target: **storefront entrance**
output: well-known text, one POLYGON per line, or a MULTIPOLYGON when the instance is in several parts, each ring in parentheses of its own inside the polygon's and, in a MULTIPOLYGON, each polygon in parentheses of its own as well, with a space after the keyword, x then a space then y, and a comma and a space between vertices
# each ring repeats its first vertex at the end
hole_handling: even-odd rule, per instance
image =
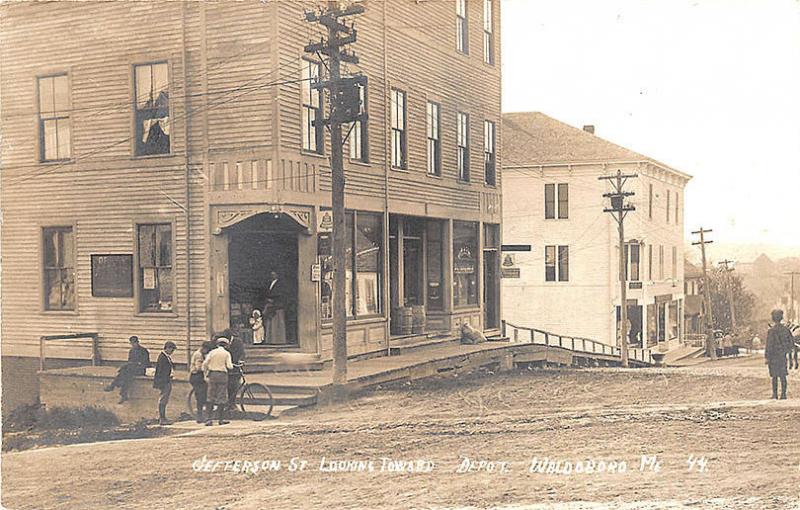
POLYGON ((298 290, 298 225, 285 215, 265 213, 254 216, 228 228, 228 258, 230 327, 248 343, 252 342, 254 334, 252 325, 255 309, 261 313, 264 330, 264 344, 271 346, 295 346, 298 342, 297 328, 298 290))

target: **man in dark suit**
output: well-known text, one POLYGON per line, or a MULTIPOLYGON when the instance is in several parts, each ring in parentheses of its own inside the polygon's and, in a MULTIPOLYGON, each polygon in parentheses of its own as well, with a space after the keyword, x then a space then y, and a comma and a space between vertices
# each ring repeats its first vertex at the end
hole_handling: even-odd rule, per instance
POLYGON ((781 394, 780 399, 787 399, 787 378, 788 372, 787 363, 787 359, 793 347, 793 340, 792 335, 788 328, 781 323, 783 319, 783 310, 773 310, 772 315, 773 325, 769 328, 765 349, 765 362, 768 366, 770 375, 772 382, 772 399, 778 399, 778 383, 780 380, 781 386, 781 394))
POLYGON ((286 319, 285 315, 286 297, 286 289, 283 280, 279 279, 278 275, 275 271, 271 271, 266 294, 266 301, 262 315, 265 319, 265 328, 266 342, 270 344, 286 344, 286 319))
POLYGON ((120 367, 114 380, 104 390, 109 392, 118 387, 120 388, 120 398, 119 403, 127 402, 129 390, 136 376, 144 376, 146 368, 150 367, 149 351, 140 345, 138 337, 134 335, 129 338, 129 342, 131 346, 128 355, 128 361, 120 367))
POLYGON ((172 389, 172 380, 174 365, 171 356, 176 349, 176 344, 171 341, 167 341, 164 345, 164 349, 159 355, 156 365, 153 387, 160 390, 158 407, 159 411, 159 425, 165 425, 169 424, 166 417, 166 409, 172 389))

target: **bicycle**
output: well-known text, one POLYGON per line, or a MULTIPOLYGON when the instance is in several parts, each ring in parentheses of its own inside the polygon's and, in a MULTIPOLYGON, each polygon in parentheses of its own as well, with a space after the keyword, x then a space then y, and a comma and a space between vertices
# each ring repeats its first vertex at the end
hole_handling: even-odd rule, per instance
MULTIPOLYGON (((236 392, 237 397, 235 402, 244 414, 255 421, 262 421, 270 417, 274 406, 274 399, 272 393, 268 387, 260 383, 247 383, 243 369, 243 363, 238 364, 234 364, 234 368, 238 371, 241 377, 239 386, 236 392)), ((197 416, 197 411, 194 387, 187 396, 187 406, 192 416, 197 416)))

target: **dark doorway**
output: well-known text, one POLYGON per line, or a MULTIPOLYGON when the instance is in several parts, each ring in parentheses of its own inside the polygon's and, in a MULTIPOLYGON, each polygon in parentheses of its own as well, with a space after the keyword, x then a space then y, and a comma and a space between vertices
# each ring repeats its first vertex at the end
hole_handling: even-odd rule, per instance
POLYGON ((294 221, 282 214, 263 213, 245 220, 228 229, 229 252, 230 327, 249 343, 253 341, 253 332, 250 320, 255 309, 262 313, 267 345, 281 346, 285 345, 294 346, 298 344, 297 331, 298 245, 297 238, 300 228, 294 221), (278 334, 270 335, 270 320, 275 320, 275 311, 265 313, 268 292, 271 282, 270 274, 276 272, 280 283, 281 307, 285 328, 277 328, 278 334))
POLYGON ((488 224, 484 224, 484 265, 483 269, 484 281, 483 291, 484 311, 484 329, 495 329, 499 327, 499 258, 500 238, 499 225, 488 224))

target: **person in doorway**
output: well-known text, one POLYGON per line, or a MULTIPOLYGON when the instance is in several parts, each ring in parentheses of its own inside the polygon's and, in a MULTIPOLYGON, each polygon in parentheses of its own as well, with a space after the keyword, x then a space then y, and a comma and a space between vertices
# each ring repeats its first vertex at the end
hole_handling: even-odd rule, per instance
POLYGON ((205 380, 205 375, 203 371, 203 363, 207 355, 214 346, 212 342, 206 341, 192 355, 190 365, 190 376, 189 380, 195 395, 197 410, 197 414, 196 419, 197 423, 204 423, 204 413, 207 403, 207 384, 205 380))
POLYGON ((263 321, 261 312, 257 309, 252 311, 252 315, 249 320, 251 327, 253 331, 253 345, 263 345, 265 342, 265 333, 263 321))
POLYGON ((266 294, 266 302, 264 308, 263 315, 266 319, 265 330, 268 344, 286 344, 285 291, 283 281, 279 279, 278 275, 275 271, 271 271, 266 294))
POLYGON ((115 378, 104 390, 108 392, 113 391, 116 387, 120 388, 120 404, 128 400, 129 390, 136 376, 144 376, 146 369, 150 366, 149 351, 140 345, 138 336, 133 335, 128 339, 131 346, 128 355, 128 361, 120 367, 115 378))
POLYGON ((168 341, 164 344, 164 348, 157 359, 153 387, 160 390, 160 394, 158 403, 159 417, 159 425, 168 425, 169 423, 166 417, 166 409, 172 389, 172 381, 174 366, 171 356, 177 348, 175 342, 168 341))
POLYGON ((213 425, 212 415, 213 407, 216 407, 218 423, 222 425, 230 423, 224 419, 228 401, 228 371, 233 369, 231 355, 227 348, 230 344, 230 340, 222 335, 219 335, 216 340, 217 347, 210 351, 203 361, 202 367, 207 383, 208 416, 205 425, 209 426, 213 425))
POLYGON ((787 327, 782 324, 783 316, 783 310, 774 310, 771 315, 773 323, 768 332, 765 349, 765 362, 768 366, 772 384, 772 399, 778 399, 778 382, 780 382, 781 390, 780 399, 787 399, 787 377, 788 373, 787 362, 787 358, 793 346, 793 341, 791 333, 787 327))

